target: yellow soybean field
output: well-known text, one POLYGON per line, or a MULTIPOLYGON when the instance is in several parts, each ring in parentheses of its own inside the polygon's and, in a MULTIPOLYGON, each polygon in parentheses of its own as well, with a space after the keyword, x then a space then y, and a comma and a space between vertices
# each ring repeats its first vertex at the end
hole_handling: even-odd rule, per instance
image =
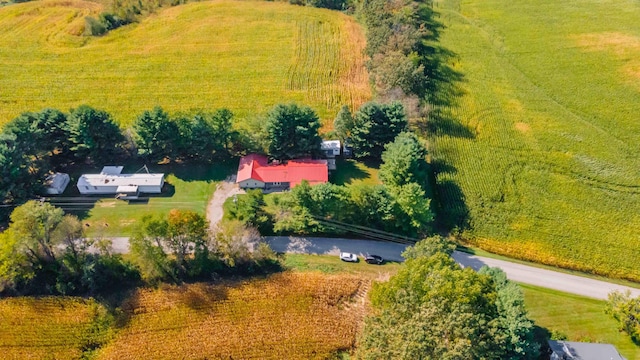
POLYGON ((640 134, 640 75, 640 8, 637 2, 612 0, 596 1, 573 1, 442 0, 435 3, 445 28, 441 44, 458 55, 450 65, 465 77, 458 85, 462 94, 448 112, 452 117, 434 125, 439 131, 431 135, 431 150, 437 172, 438 190, 446 218, 455 218, 464 239, 488 251, 594 273, 640 281, 640 134))
POLYGON ((309 105, 325 120, 331 120, 341 105, 359 106, 371 97, 362 50, 365 45, 363 31, 353 19, 338 12, 264 1, 207 1, 161 9, 137 23, 113 31, 102 37, 83 37, 85 15, 96 15, 102 11, 102 6, 96 3, 73 0, 45 0, 0 7, 0 124, 5 123, 25 111, 38 111, 46 107, 58 108, 65 111, 84 103, 110 112, 121 125, 128 126, 141 111, 160 105, 170 112, 228 107, 241 119, 252 118, 266 111, 274 104, 293 101, 309 105))

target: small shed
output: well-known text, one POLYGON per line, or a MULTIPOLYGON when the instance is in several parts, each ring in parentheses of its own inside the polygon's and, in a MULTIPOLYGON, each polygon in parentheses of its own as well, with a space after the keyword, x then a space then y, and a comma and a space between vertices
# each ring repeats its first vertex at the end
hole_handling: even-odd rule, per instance
POLYGON ((65 173, 61 173, 57 172, 59 173, 49 174, 45 179, 45 193, 49 195, 58 195, 62 194, 65 190, 70 181, 69 175, 65 173))
POLYGON ((551 351, 550 360, 627 360, 621 356, 613 345, 609 344, 574 342, 549 340, 548 343, 551 351))
POLYGON ((329 158, 334 158, 335 156, 339 156, 341 152, 341 144, 339 140, 323 140, 321 144, 321 150, 326 157, 329 158))

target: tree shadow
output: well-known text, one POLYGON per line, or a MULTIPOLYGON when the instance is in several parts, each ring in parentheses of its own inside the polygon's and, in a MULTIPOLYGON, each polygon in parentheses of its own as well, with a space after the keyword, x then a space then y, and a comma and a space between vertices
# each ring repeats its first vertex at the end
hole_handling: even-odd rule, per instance
POLYGON ((239 159, 235 157, 222 161, 208 163, 204 162, 187 162, 152 165, 153 169, 157 169, 158 172, 162 172, 167 174, 171 174, 184 181, 221 181, 226 179, 237 171, 239 159))
POLYGON ((358 167, 356 161, 351 159, 336 159, 336 170, 332 172, 331 177, 331 182, 337 185, 345 185, 350 183, 354 180, 360 180, 369 178, 370 174, 358 167))
POLYGON ((455 173, 457 169, 441 160, 437 160, 432 163, 432 167, 434 172, 434 184, 435 190, 434 195, 434 199, 436 211, 435 224, 436 229, 443 232, 460 232, 469 228, 469 210, 465 201, 465 196, 458 184, 451 180, 438 180, 440 174, 455 173))
POLYGON ((466 81, 463 73, 455 69, 452 65, 457 59, 457 54, 439 45, 432 45, 428 47, 430 55, 425 58, 425 71, 429 80, 426 86, 426 92, 424 95, 424 100, 427 107, 427 118, 426 122, 418 124, 421 131, 436 135, 446 135, 465 138, 475 138, 475 132, 459 122, 455 115, 453 110, 458 107, 458 100, 465 92, 460 85, 466 81))
POLYGON ((549 360, 551 351, 547 341, 552 338, 552 334, 549 329, 542 327, 538 325, 534 325, 533 333, 535 342, 540 345, 540 353, 539 360, 549 360))

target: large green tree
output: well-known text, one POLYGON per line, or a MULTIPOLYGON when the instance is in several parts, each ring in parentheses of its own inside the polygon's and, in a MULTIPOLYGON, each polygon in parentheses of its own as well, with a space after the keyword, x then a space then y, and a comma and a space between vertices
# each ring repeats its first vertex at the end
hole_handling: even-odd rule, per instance
POLYGON ((11 215, 11 223, 8 229, 0 235, 0 293, 29 294, 94 294, 105 291, 112 291, 115 286, 122 287, 138 280, 137 272, 118 255, 110 254, 108 246, 100 246, 98 253, 89 253, 89 248, 95 242, 84 235, 82 223, 74 216, 63 214, 62 210, 44 202, 29 201, 15 209, 11 215))
MULTIPOLYGON (((16 135, 12 134, 0 133, 0 204, 18 204, 34 196, 42 187, 42 181, 44 174, 41 168, 35 165, 32 157, 25 153, 21 143, 16 140, 16 135)), ((3 217, 9 214, 7 212, 3 217)))
POLYGON ((351 143, 353 147, 354 156, 358 158, 365 158, 369 157, 373 158, 380 159, 382 153, 386 144, 392 142, 398 134, 407 129, 408 124, 403 105, 397 101, 390 104, 379 104, 374 102, 370 102, 363 105, 356 113, 354 117, 354 124, 351 133, 351 143))
POLYGON ((151 160, 158 161, 168 158, 177 157, 175 152, 178 147, 180 136, 180 131, 177 125, 162 108, 157 106, 153 110, 144 112, 138 116, 133 126, 136 136, 136 143, 139 153, 147 157, 151 160))
MULTIPOLYGON (((372 303, 376 309, 376 315, 368 318, 358 347, 358 357, 365 359, 486 359, 499 358, 499 344, 495 339, 497 329, 495 300, 497 296, 490 277, 477 274, 471 269, 461 269, 446 253, 429 249, 412 251, 413 256, 424 252, 431 256, 408 257, 402 269, 387 282, 374 284, 371 295, 372 303)), ((440 249, 442 239, 426 239, 414 246, 429 248, 432 241, 440 249)))
POLYGON ((206 261, 209 254, 209 240, 207 230, 207 222, 203 216, 192 211, 173 209, 166 218, 150 217, 144 217, 141 228, 131 241, 131 250, 134 261, 141 269, 143 277, 149 281, 166 280, 178 282, 190 276, 199 276, 194 271, 203 268, 194 262, 194 260, 206 261))
POLYGON ((506 346, 518 342, 504 339, 515 334, 515 338, 521 339, 522 329, 530 329, 530 321, 510 321, 516 318, 522 320, 521 314, 514 316, 500 311, 510 312, 514 308, 509 296, 500 297, 500 288, 492 276, 476 273, 470 268, 461 269, 450 256, 453 246, 442 237, 436 236, 419 242, 403 254, 406 260, 402 268, 386 282, 374 284, 370 295, 375 313, 366 319, 365 327, 359 340, 357 358, 365 359, 507 359, 518 353, 521 359, 532 358, 537 355, 533 346, 525 349, 506 346), (507 323, 519 328, 505 329, 507 323))
POLYGON ((428 182, 428 164, 426 160, 427 151, 425 146, 415 134, 408 132, 403 132, 398 135, 393 142, 386 145, 381 157, 383 162, 380 167, 378 176, 385 185, 396 187, 412 183, 420 184, 425 189, 428 182))
POLYGON ((269 155, 275 159, 281 160, 285 160, 314 155, 319 152, 322 140, 318 133, 320 126, 319 118, 311 108, 307 106, 300 106, 296 104, 277 104, 267 115, 267 121, 266 125, 269 141, 269 155))
POLYGON ((480 269, 479 273, 491 276, 495 285, 497 292, 496 304, 498 311, 498 325, 500 330, 497 339, 502 342, 501 347, 504 352, 500 359, 509 360, 519 360, 538 359, 540 346, 535 340, 534 327, 534 322, 528 316, 524 302, 524 295, 518 285, 508 280, 504 271, 498 268, 490 268, 486 266, 480 269))
POLYGON ((620 330, 626 332, 635 342, 640 342, 640 297, 633 298, 628 290, 625 292, 615 291, 609 294, 605 310, 605 312, 618 321, 620 330))
POLYGON ((111 163, 115 157, 121 154, 125 139, 119 128, 112 118, 110 114, 104 111, 95 109, 87 105, 83 105, 71 111, 68 120, 70 139, 73 144, 71 148, 77 158, 84 159, 88 158, 95 163, 111 163))

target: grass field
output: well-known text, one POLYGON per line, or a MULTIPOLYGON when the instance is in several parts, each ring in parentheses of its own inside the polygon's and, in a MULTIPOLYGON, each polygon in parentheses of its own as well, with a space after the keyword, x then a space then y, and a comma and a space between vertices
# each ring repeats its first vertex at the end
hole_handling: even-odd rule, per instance
POLYGON ((640 346, 634 344, 627 335, 617 330, 617 322, 604 313, 604 302, 551 290, 520 284, 525 294, 525 303, 531 317, 537 325, 548 330, 559 332, 566 335, 568 341, 612 343, 626 359, 640 359, 640 346))
MULTIPOLYGON (((112 196, 85 198, 76 198, 78 195, 74 180, 65 193, 65 197, 51 197, 51 203, 79 217, 85 225, 85 230, 88 236, 125 236, 132 235, 144 215, 165 216, 173 209, 190 210, 205 215, 208 202, 216 188, 217 182, 222 180, 237 170, 237 161, 232 161, 228 163, 219 163, 208 165, 193 165, 183 166, 175 164, 149 166, 150 171, 166 173, 165 180, 166 184, 162 194, 149 196, 145 201, 128 201, 117 200, 112 196)), ((125 171, 135 172, 140 165, 125 166, 125 171)), ((77 177, 80 173, 71 175, 77 177)), ((96 168, 95 173, 100 171, 96 168)))
POLYGON ((94 301, 68 297, 49 297, 39 298, 24 297, 0 299, 0 323, 2 327, 0 334, 0 352, 2 358, 7 360, 42 359, 78 359, 95 345, 107 340, 109 335, 108 328, 97 326, 97 320, 106 313, 106 309, 94 301))
POLYGON ((82 37, 85 16, 98 14, 103 8, 99 4, 74 0, 45 0, 0 7, 0 90, 0 126, 24 111, 38 111, 48 106, 65 111, 84 103, 110 112, 122 126, 129 126, 138 114, 158 104, 171 113, 196 109, 210 110, 223 107, 231 109, 239 119, 253 119, 277 103, 293 101, 309 105, 325 120, 332 119, 343 104, 357 107, 371 97, 362 51, 365 44, 363 32, 353 19, 338 12, 277 2, 255 1, 206 1, 163 9, 135 24, 118 29, 103 37, 82 37))
POLYGON ((572 1, 438 0, 435 5, 446 28, 441 44, 459 55, 451 65, 464 75, 464 81, 458 84, 463 94, 449 111, 452 117, 434 125, 437 130, 430 138, 430 147, 437 172, 437 182, 446 216, 457 216, 463 228, 462 235, 472 244, 493 252, 604 275, 640 281, 638 235, 640 231, 640 147, 640 124, 637 120, 640 108, 640 8, 637 2, 625 0, 572 1))
POLYGON ((216 285, 194 284, 177 287, 168 286, 158 290, 141 290, 124 304, 123 308, 130 317, 125 327, 121 329, 113 341, 100 351, 99 359, 147 359, 151 358, 182 359, 325 359, 353 347, 357 331, 364 314, 363 292, 368 285, 366 281, 347 275, 325 275, 318 273, 283 273, 251 281, 216 285))

